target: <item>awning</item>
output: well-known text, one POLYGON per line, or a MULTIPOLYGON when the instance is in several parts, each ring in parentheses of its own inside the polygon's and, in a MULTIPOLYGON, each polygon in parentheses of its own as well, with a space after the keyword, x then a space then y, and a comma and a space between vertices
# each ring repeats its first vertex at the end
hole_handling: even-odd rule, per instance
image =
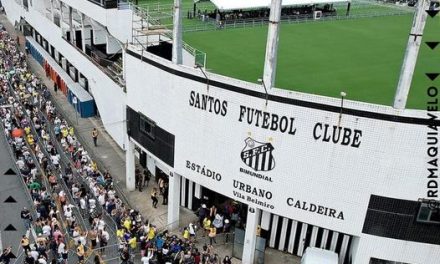
MULTIPOLYGON (((271 0, 214 0, 210 0, 219 10, 224 11, 230 10, 249 9, 269 8, 271 4, 271 0)), ((336 3, 343 2, 350 2, 350 0, 282 0, 282 7, 291 6, 313 5, 316 4, 336 3)))

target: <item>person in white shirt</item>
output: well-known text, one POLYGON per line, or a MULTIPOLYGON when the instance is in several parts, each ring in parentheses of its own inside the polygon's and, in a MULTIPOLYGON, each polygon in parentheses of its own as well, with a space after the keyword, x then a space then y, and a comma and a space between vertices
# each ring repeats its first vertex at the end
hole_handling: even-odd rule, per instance
POLYGON ((37 252, 34 248, 33 250, 28 253, 34 258, 35 261, 37 261, 39 256, 38 250, 37 252))
POLYGON ((38 264, 47 264, 47 262, 44 256, 42 255, 41 255, 38 260, 38 264))
POLYGON ((115 191, 112 189, 110 189, 107 193, 109 200, 114 200, 115 198, 115 191))
POLYGON ((77 184, 73 184, 71 190, 72 188, 72 193, 74 197, 79 191, 79 188, 75 185, 77 184))
POLYGON ((153 257, 153 253, 152 249, 148 249, 148 251, 147 255, 142 257, 141 260, 142 264, 149 264, 149 260, 153 257))
POLYGON ((44 236, 49 237, 51 233, 51 227, 46 223, 42 228, 43 234, 44 236))
POLYGON ((61 256, 62 252, 63 254, 66 246, 66 245, 61 241, 58 246, 58 250, 57 251, 60 256, 61 256))
POLYGON ((106 201, 105 197, 105 193, 101 191, 100 195, 98 196, 98 200, 102 207, 103 206, 104 206, 106 201))
POLYGON ((22 170, 24 169, 25 165, 24 161, 22 159, 18 159, 16 163, 19 169, 22 170))
POLYGON ((72 236, 74 240, 76 245, 80 244, 79 243, 80 238, 80 234, 78 230, 76 229, 75 228, 72 234, 72 236))
POLYGON ((87 245, 87 241, 86 238, 88 233, 87 232, 83 232, 79 237, 78 241, 78 245, 80 243, 83 245, 87 245))
POLYGON ((94 211, 94 210, 96 207, 96 201, 95 199, 91 197, 88 202, 89 204, 89 206, 90 212, 94 211))
POLYGON ((57 169, 59 165, 59 160, 60 158, 58 154, 54 155, 51 156, 51 160, 53 164, 53 166, 54 164, 57 169))
POLYGON ((98 226, 97 229, 100 230, 104 230, 106 225, 105 221, 101 218, 100 218, 98 222, 98 226))
POLYGON ((87 204, 86 199, 85 197, 81 197, 79 201, 81 211, 83 215, 86 213, 87 208, 87 204))

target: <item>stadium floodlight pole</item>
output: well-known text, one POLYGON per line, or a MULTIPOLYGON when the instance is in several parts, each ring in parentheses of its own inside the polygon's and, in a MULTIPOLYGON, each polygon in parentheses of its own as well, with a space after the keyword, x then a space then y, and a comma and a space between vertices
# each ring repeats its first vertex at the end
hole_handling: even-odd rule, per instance
POLYGON ((341 99, 340 113, 339 116, 338 127, 339 127, 341 122, 343 109, 344 99, 346 97, 346 93, 344 92, 342 92, 340 93, 341 99))
POLYGON ((263 79, 259 78, 257 81, 262 84, 265 90, 266 96, 266 107, 268 103, 268 95, 267 88, 263 79))
POLYGON ((197 64, 193 67, 198 68, 199 68, 202 73, 205 77, 207 82, 206 81, 207 86, 207 90, 209 93, 209 79, 207 75, 203 69, 203 67, 201 65, 197 64))
POLYGON ((182 51, 183 47, 182 38, 182 17, 181 6, 182 0, 174 0, 174 7, 173 28, 173 37, 172 58, 172 62, 175 64, 182 64, 182 51))
POLYGON ((266 48, 265 60, 263 78, 265 84, 271 89, 275 85, 275 81, 277 61, 277 57, 279 38, 279 27, 281 15, 282 0, 272 0, 271 3, 270 14, 268 28, 268 32, 266 48))
POLYGON ((412 26, 408 41, 404 59, 401 70, 398 84, 394 100, 393 107, 397 109, 405 109, 409 92, 416 64, 420 46, 422 41, 422 37, 427 17, 427 13, 425 12, 429 6, 429 0, 419 0, 417 6, 416 11, 414 17, 412 26))

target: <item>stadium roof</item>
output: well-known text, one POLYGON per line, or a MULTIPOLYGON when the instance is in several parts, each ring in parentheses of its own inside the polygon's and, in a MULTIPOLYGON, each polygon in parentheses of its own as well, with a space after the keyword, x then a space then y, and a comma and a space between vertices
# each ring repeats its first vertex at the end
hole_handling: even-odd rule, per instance
MULTIPOLYGON (((219 10, 224 11, 229 10, 248 9, 269 8, 272 0, 210 0, 219 10)), ((327 3, 346 2, 350 2, 350 0, 282 0, 282 6, 290 6, 305 5, 322 4, 327 3)))

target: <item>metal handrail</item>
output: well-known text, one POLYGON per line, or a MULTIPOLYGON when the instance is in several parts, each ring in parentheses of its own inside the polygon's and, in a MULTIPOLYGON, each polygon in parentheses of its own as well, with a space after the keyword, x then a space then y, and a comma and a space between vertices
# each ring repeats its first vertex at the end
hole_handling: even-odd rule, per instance
MULTIPOLYGON (((41 150, 46 157, 54 169, 55 167, 51 160, 51 158, 45 147, 42 143, 42 140, 36 131, 34 124, 30 117, 26 111, 23 112, 30 126, 32 133, 36 140, 35 141, 36 144, 39 144, 41 150)), ((66 194, 68 199, 71 204, 75 204, 73 199, 67 186, 62 178, 58 180, 58 181, 63 188, 66 194)), ((81 214, 76 210, 72 210, 75 214, 75 218, 80 221, 80 225, 83 229, 87 230, 87 226, 81 214)), ((12 87, 12 86, 9 80, 9 88, 11 93, 19 104, 24 110, 24 106, 12 87)), ((43 177, 42 177, 47 190, 52 190, 48 181, 47 177, 43 177)), ((31 152, 35 163, 39 165, 38 161, 35 156, 35 153, 31 152)), ((45 171, 42 171, 43 175, 44 176, 45 171)), ((61 174, 65 174, 61 170, 61 174)), ((27 141, 25 140, 25 141, 27 145, 27 141)))
MULTIPOLYGON (((104 217, 106 217, 107 221, 106 222, 109 227, 110 225, 110 232, 115 233, 117 227, 116 222, 112 219, 114 218, 109 217, 107 211, 102 207, 103 206, 99 203, 96 204, 98 210, 96 211, 99 213, 104 217), (108 223, 107 220, 108 221, 111 223, 108 223)), ((60 145, 60 144, 57 139, 56 141, 55 139, 55 147, 58 149, 58 153, 61 153, 62 158, 68 165, 66 166, 74 167, 74 165, 72 161, 68 158, 65 152, 60 145)), ((94 195, 88 184, 86 183, 84 179, 76 170, 72 170, 73 174, 77 176, 76 179, 79 179, 83 186, 85 186, 86 190, 97 199, 98 197, 94 196, 94 195)), ((49 121, 48 126, 50 130, 51 136, 51 137, 56 138, 53 136, 55 136, 53 132, 52 125, 49 121)), ((40 114, 42 114, 40 110, 40 114)))
MULTIPOLYGON (((357 14, 353 15, 351 14, 347 16, 345 14, 337 15, 324 15, 319 19, 315 19, 310 15, 305 14, 285 16, 281 17, 281 23, 292 23, 313 22, 339 20, 343 20, 374 17, 404 15, 413 12, 413 10, 409 8, 397 8, 393 11, 373 13, 357 14)), ((263 17, 259 18, 236 19, 230 20, 223 20, 224 23, 221 28, 222 29, 248 27, 264 26, 267 25, 269 18, 267 17, 263 17)), ((203 31, 207 31, 216 29, 220 29, 219 25, 216 23, 215 19, 210 18, 200 25, 189 25, 191 26, 184 25, 183 31, 186 32, 203 31)), ((383 5, 386 7, 395 7, 388 5, 383 5)), ((357 8, 352 8, 353 11, 357 8)))
MULTIPOLYGON (((29 192, 28 187, 23 178, 24 177, 18 167, 16 163, 17 159, 16 161, 15 155, 12 151, 11 147, 8 147, 8 150, 14 162, 14 168, 17 173, 20 177, 20 181, 22 185, 25 189, 25 193, 28 203, 29 204, 30 204, 29 208, 33 218, 37 219, 36 209, 32 197, 29 192)), ((10 139, 6 136, 5 129, 3 126, 3 121, 0 127, 0 133, 2 133, 7 143, 10 145, 10 139)))
MULTIPOLYGON (((145 24, 150 24, 155 26, 160 25, 161 25, 160 20, 150 16, 149 13, 149 9, 145 10, 145 8, 141 6, 133 4, 134 3, 128 2, 130 3, 124 3, 124 7, 128 5, 130 10, 135 14, 141 19, 145 21, 145 24), (144 16, 145 14, 146 18, 144 16)), ((207 55, 206 53, 195 48, 190 45, 182 40, 182 47, 196 59, 196 56, 201 55, 203 56, 203 67, 206 67, 206 59, 207 55)), ((147 46, 146 48, 137 38, 137 36, 133 35, 133 37, 142 47, 142 48, 146 50, 147 46)), ((171 33, 164 33, 163 35, 168 38, 172 41, 173 37, 171 33)), ((132 44, 136 45, 133 40, 132 44)), ((160 9, 158 6, 158 11, 159 13, 160 9)), ((134 30, 133 25, 132 26, 132 30, 134 30)))

